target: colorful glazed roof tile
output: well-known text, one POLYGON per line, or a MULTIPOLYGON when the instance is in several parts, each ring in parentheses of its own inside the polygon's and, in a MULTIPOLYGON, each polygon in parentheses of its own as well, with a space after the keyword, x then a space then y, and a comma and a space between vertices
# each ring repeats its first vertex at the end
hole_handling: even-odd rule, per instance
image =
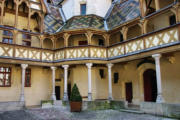
POLYGON ((62 17, 59 11, 59 8, 51 5, 49 5, 49 9, 51 10, 49 14, 45 16, 45 22, 44 20, 45 26, 45 32, 52 33, 54 33, 64 25, 64 23, 62 19, 62 17))
POLYGON ((64 24, 63 19, 65 17, 62 10, 60 13, 58 5, 65 0, 53 0, 53 4, 55 5, 48 5, 49 10, 50 8, 50 12, 45 18, 45 32, 51 33, 55 33, 60 31, 67 30, 79 29, 86 28, 90 28, 102 30, 111 30, 123 23, 128 22, 126 21, 132 20, 140 16, 140 11, 139 4, 138 0, 118 0, 114 1, 107 13, 105 17, 105 18, 95 15, 91 15, 75 16, 66 21, 66 24, 64 24))
POLYGON ((84 28, 88 28, 99 29, 104 30, 104 19, 101 17, 94 15, 86 15, 82 16, 75 16, 68 20, 64 27, 63 26, 62 30, 79 29, 84 28))
POLYGON ((106 15, 105 20, 106 18, 107 25, 109 30, 110 30, 118 26, 123 23, 136 18, 140 16, 140 11, 139 4, 138 0, 118 0, 114 2, 106 15))

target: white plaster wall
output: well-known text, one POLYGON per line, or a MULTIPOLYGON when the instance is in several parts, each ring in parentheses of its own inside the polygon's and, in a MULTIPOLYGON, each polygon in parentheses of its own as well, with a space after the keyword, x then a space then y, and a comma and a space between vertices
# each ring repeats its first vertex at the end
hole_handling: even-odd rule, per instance
POLYGON ((62 6, 64 12, 67 19, 72 18, 70 17, 80 15, 80 4, 84 4, 85 3, 87 4, 87 8, 85 9, 87 9, 86 13, 89 14, 94 14, 99 16, 104 17, 108 10, 111 4, 111 0, 67 0, 62 4, 63 8, 62 6))
POLYGON ((67 19, 71 18, 74 14, 74 0, 65 0, 62 5, 62 8, 66 17, 66 19, 67 19))

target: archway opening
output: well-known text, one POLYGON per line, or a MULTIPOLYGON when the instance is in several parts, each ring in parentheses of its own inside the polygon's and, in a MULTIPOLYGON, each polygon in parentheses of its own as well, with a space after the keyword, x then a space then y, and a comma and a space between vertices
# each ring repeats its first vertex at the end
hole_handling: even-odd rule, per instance
POLYGON ((15 15, 16 7, 17 7, 15 3, 14 4, 14 0, 5 0, 4 9, 4 11, 3 24, 9 27, 14 27, 15 21, 15 15))
POLYGON ((136 25, 129 27, 127 34, 127 38, 128 40, 139 36, 142 35, 142 29, 137 23, 136 25))
POLYGON ((104 37, 101 35, 93 35, 92 38, 91 45, 101 46, 105 46, 106 45, 104 37))
POLYGON ((43 48, 48 49, 52 49, 53 47, 53 43, 51 39, 47 38, 45 40, 44 38, 43 44, 43 48))
POLYGON ((29 9, 26 3, 24 2, 23 1, 19 7, 18 12, 18 20, 17 18, 18 22, 17 28, 20 29, 27 30, 28 28, 28 19, 29 9))
POLYGON ((123 36, 121 32, 115 32, 117 33, 113 33, 110 37, 109 45, 110 44, 111 45, 121 42, 125 41, 124 40, 123 36))
POLYGON ((69 37, 68 44, 69 47, 78 46, 83 46, 88 45, 87 37, 83 34, 75 34, 77 35, 72 35, 69 37))
POLYGON ((41 18, 37 12, 36 12, 31 16, 30 23, 30 30, 33 32, 40 32, 41 28, 41 18))
POLYGON ((156 102, 157 94, 157 85, 156 78, 156 74, 155 70, 151 69, 146 70, 143 74, 144 80, 144 101, 151 102, 156 102))

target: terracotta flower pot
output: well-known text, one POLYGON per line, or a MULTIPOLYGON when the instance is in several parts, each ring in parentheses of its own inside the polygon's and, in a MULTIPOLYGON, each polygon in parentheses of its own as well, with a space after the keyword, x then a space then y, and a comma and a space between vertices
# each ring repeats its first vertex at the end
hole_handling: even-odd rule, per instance
POLYGON ((82 108, 82 102, 70 102, 71 112, 81 112, 82 108))

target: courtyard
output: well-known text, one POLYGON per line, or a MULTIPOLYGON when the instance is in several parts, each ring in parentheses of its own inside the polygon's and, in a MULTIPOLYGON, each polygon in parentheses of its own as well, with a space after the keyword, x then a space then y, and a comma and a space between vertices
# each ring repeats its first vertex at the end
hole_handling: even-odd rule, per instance
POLYGON ((123 112, 118 111, 114 110, 107 110, 89 111, 85 111, 78 113, 72 113, 68 111, 70 110, 63 108, 49 108, 45 109, 37 108, 32 108, 34 109, 18 110, 14 111, 2 112, 0 114, 0 120, 174 120, 176 119, 165 118, 157 116, 155 116, 147 114, 138 114, 123 112))

